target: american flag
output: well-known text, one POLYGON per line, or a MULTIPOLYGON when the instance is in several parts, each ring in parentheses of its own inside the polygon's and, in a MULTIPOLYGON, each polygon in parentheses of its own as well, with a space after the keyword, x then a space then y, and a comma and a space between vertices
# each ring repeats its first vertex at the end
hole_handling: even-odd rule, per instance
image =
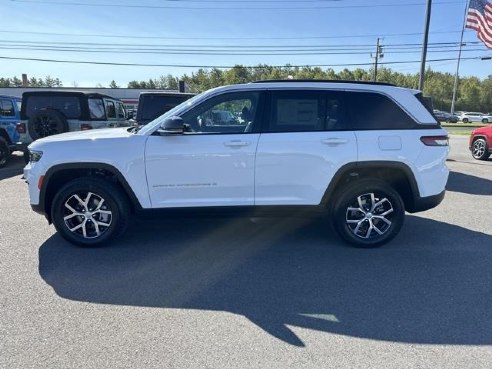
POLYGON ((466 28, 472 29, 476 31, 478 37, 487 47, 492 49, 492 2, 485 0, 470 0, 466 21, 466 28))

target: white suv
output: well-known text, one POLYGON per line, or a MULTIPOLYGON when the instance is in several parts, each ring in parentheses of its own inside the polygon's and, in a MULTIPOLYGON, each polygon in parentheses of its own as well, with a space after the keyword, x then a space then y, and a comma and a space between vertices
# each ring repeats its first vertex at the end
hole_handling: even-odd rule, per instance
POLYGON ((477 112, 463 112, 459 117, 460 120, 464 123, 478 122, 487 123, 492 122, 492 116, 483 113, 477 112))
POLYGON ((443 200, 448 173, 445 163, 449 150, 447 134, 424 105, 420 92, 385 84, 335 81, 290 81, 268 81, 215 88, 194 97, 141 128, 124 128, 67 133, 41 139, 29 145, 30 161, 24 170, 32 208, 45 216, 68 241, 83 246, 91 246, 103 243, 122 233, 132 214, 159 209, 196 211, 200 208, 210 211, 232 208, 266 212, 280 209, 288 214, 299 209, 325 214, 343 239, 359 247, 374 247, 389 241, 400 231, 406 212, 424 211, 438 205, 443 200), (237 119, 214 121, 215 111, 228 111, 237 119))

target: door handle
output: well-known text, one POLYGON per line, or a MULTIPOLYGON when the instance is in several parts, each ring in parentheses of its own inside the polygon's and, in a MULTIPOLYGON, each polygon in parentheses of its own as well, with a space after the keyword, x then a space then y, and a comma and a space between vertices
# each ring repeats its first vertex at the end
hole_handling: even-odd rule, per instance
POLYGON ((331 145, 336 146, 334 145, 339 145, 348 143, 349 141, 348 139, 340 138, 330 138, 326 139, 322 139, 321 142, 324 144, 331 145))
POLYGON ((230 147, 242 147, 250 145, 250 142, 241 141, 237 140, 232 140, 234 141, 229 141, 224 143, 225 146, 230 147))

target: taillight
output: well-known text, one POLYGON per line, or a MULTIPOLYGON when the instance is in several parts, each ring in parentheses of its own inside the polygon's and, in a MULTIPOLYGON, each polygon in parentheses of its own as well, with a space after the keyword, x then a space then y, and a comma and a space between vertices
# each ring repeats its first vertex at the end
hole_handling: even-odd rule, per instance
POLYGON ((91 125, 86 123, 82 123, 80 126, 80 127, 82 131, 85 130, 90 130, 94 128, 91 125))
POLYGON ((44 176, 40 176, 38 180, 38 189, 41 190, 43 186, 44 180, 44 176))
POLYGON ((25 134, 26 132, 26 125, 27 124, 23 123, 20 122, 16 124, 16 131, 20 134, 25 134))
POLYGON ((423 136, 419 139, 427 146, 449 146, 449 137, 447 136, 423 136))

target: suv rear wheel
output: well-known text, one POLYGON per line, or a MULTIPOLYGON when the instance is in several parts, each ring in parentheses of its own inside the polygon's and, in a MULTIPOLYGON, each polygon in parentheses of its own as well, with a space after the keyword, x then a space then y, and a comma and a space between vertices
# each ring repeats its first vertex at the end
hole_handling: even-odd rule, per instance
POLYGON ((57 230, 67 240, 80 246, 88 247, 100 245, 123 233, 127 226, 130 214, 130 210, 126 196, 116 185, 103 179, 86 177, 73 180, 60 189, 54 198, 52 209, 52 219, 57 230))
POLYGON ((400 196, 390 185, 383 181, 374 179, 362 179, 351 183, 342 191, 334 209, 334 227, 341 238, 357 247, 363 247, 367 248, 379 246, 391 240, 399 231, 403 223, 405 214, 403 201, 400 196))

